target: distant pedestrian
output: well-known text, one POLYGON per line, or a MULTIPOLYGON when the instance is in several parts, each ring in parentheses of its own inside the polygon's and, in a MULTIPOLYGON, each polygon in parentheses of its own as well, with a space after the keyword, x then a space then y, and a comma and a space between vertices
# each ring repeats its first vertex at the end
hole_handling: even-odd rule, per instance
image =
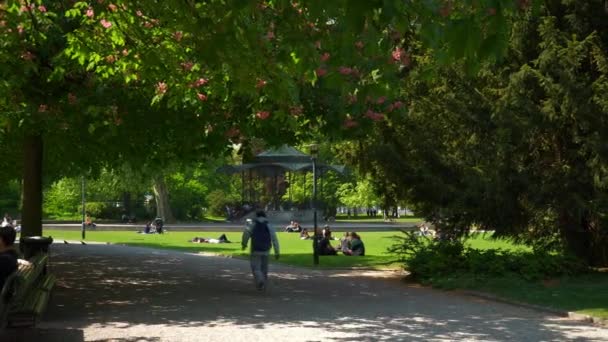
POLYGON ((9 227, 13 228, 13 220, 9 214, 7 213, 5 213, 1 226, 2 227, 9 227))
POLYGON ((242 238, 242 250, 246 249, 250 238, 251 240, 250 263, 257 290, 265 290, 268 278, 268 267, 270 251, 272 247, 274 250, 275 259, 279 260, 280 252, 278 240, 276 233, 267 220, 266 215, 264 211, 257 211, 256 218, 252 223, 247 225, 242 238))

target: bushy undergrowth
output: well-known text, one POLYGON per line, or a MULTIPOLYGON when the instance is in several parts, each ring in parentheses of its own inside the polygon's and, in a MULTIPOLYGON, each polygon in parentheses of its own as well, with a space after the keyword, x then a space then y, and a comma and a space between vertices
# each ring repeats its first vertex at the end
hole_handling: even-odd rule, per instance
POLYGON ((404 263, 405 267, 416 280, 427 283, 434 283, 444 278, 469 276, 473 278, 496 277, 519 277, 529 281, 585 273, 588 269, 585 264, 576 258, 558 253, 531 251, 518 251, 502 249, 493 249, 481 250, 465 246, 462 240, 450 241, 437 241, 430 238, 422 237, 412 232, 404 232, 403 236, 395 237, 399 241, 388 250, 398 255, 404 263))

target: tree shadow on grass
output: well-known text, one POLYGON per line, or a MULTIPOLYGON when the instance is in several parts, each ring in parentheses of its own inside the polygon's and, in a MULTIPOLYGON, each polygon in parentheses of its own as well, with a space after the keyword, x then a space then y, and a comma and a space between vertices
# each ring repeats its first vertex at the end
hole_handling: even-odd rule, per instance
MULTIPOLYGON (((436 291, 409 287, 397 281, 369 280, 355 276, 341 277, 336 272, 290 268, 273 265, 272 281, 267 294, 254 291, 248 264, 241 260, 195 256, 179 252, 116 246, 84 246, 62 245, 54 249, 51 270, 60 279, 43 326, 82 329, 94 327, 117 333, 133 327, 150 326, 148 340, 161 339, 162 327, 185 329, 223 328, 230 327, 241 329, 291 328, 308 329, 320 339, 342 341, 353 340, 368 341, 437 340, 471 339, 490 340, 561 340, 572 339, 566 333, 586 328, 571 322, 559 322, 559 328, 533 312, 500 304, 476 303, 470 300, 436 291)), ((119 341, 132 341, 131 337, 121 335, 119 341)))

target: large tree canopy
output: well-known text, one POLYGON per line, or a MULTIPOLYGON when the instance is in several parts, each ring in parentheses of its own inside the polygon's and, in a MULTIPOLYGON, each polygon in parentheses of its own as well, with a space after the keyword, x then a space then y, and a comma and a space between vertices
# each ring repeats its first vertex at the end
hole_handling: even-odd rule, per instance
POLYGON ((3 160, 22 160, 13 170, 24 170, 24 235, 40 234, 42 166, 47 176, 81 173, 95 165, 130 162, 156 166, 165 161, 190 159, 223 151, 229 142, 242 142, 258 135, 271 143, 288 142, 305 138, 312 132, 322 132, 329 137, 362 136, 375 124, 406 111, 398 83, 413 66, 412 55, 421 44, 431 50, 435 59, 445 64, 461 58, 472 72, 481 60, 498 59, 505 51, 510 17, 529 10, 532 1, 514 0, 424 1, 380 0, 300 1, 191 0, 77 1, 8 0, 0 3, 0 141, 8 156, 3 160), (412 40, 414 33, 423 39, 412 40))
MULTIPOLYGON (((554 0, 546 2, 539 16, 529 16, 518 19, 513 26, 507 56, 502 63, 483 65, 477 76, 471 77, 462 63, 442 68, 438 77, 427 78, 422 67, 412 71, 402 87, 408 108, 408 115, 395 117, 382 125, 359 146, 362 154, 353 156, 366 170, 386 172, 391 181, 402 186, 400 196, 414 200, 422 212, 441 227, 466 232, 472 225, 495 230, 500 235, 508 235, 535 242, 561 240, 569 251, 594 264, 608 264, 608 223, 606 214, 608 155, 605 147, 608 111, 606 92, 608 87, 608 16, 604 1, 585 1, 554 0)), ((428 51, 423 50, 413 58, 421 64, 430 63, 428 51)))

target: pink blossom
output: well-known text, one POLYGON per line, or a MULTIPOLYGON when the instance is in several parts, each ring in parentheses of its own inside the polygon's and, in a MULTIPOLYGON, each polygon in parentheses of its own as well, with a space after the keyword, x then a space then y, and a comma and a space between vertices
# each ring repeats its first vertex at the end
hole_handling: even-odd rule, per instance
POLYGON ((359 49, 363 49, 364 45, 364 44, 362 41, 358 41, 355 43, 355 47, 359 49))
POLYGON ((168 87, 166 83, 164 82, 158 82, 156 85, 156 90, 157 94, 161 95, 166 93, 168 89, 168 87))
POLYGON ((393 104, 393 108, 395 109, 399 109, 403 107, 403 103, 400 101, 395 101, 393 104))
POLYGON ((406 53, 405 52, 404 49, 400 48, 395 48, 395 50, 393 50, 391 54, 394 61, 401 61, 402 56, 406 53))
POLYGON ((104 28, 108 29, 112 27, 112 23, 108 21, 105 19, 101 19, 100 24, 101 22, 101 24, 104 28))
POLYGON ((394 61, 400 62, 402 64, 406 66, 409 66, 411 62, 410 56, 409 55, 404 49, 400 48, 396 48, 392 53, 392 57, 394 61))
POLYGON ((73 104, 75 104, 77 101, 77 97, 72 93, 68 93, 67 97, 68 99, 68 103, 73 104))
POLYGON ((39 11, 43 13, 47 12, 47 10, 45 6, 43 5, 39 5, 38 8, 39 11))
POLYGON ((35 57, 35 55, 33 53, 29 51, 25 51, 25 52, 21 54, 21 58, 24 60, 30 61, 34 59, 35 57))
POLYGON ((234 127, 233 127, 226 131, 225 136, 231 138, 233 138, 239 135, 240 135, 240 130, 238 128, 234 127))
POLYGON ((291 115, 296 116, 298 116, 302 114, 303 113, 303 109, 302 106, 293 106, 295 107, 291 107, 290 110, 291 115))
POLYGON ((274 32, 269 30, 266 35, 266 38, 269 40, 271 40, 275 38, 275 36, 274 32))
POLYGON ((40 104, 38 110, 38 112, 43 113, 43 112, 47 112, 48 108, 49 107, 45 104, 40 104))
POLYGON ((378 104, 382 104, 386 101, 386 97, 385 96, 381 96, 383 97, 378 98, 376 102, 378 104))
POLYGON ((322 62, 327 62, 330 58, 330 54, 327 52, 325 52, 325 53, 321 55, 320 60, 322 62))
POLYGON ((380 121, 384 119, 384 114, 378 113, 371 110, 368 110, 365 115, 367 117, 374 121, 380 121))
POLYGON ((182 40, 183 36, 183 32, 179 31, 177 31, 173 34, 173 38, 178 42, 180 42, 182 40))
POLYGON ((357 126, 358 126, 358 122, 349 117, 344 121, 343 126, 346 128, 353 128, 357 126))
POLYGON ((197 98, 201 101, 207 101, 208 98, 206 94, 201 93, 197 93, 197 98))
POLYGON ((447 3, 446 5, 439 9, 439 14, 443 17, 449 17, 452 12, 452 7, 451 3, 447 3))
POLYGON ((85 14, 87 17, 92 18, 94 15, 94 10, 91 8, 87 9, 87 10, 85 14))
POLYGON ((343 75, 348 75, 352 74, 353 70, 353 69, 348 67, 342 66, 339 68, 339 72, 343 75))
POLYGON ((113 55, 107 55, 105 59, 107 63, 111 63, 110 64, 115 62, 116 61, 116 57, 113 55))
POLYGON ((24 30, 24 28, 22 24, 20 24, 17 26, 17 30, 19 34, 23 34, 24 30))
POLYGON ((113 12, 114 12, 118 9, 116 5, 112 4, 109 4, 108 7, 108 9, 112 11, 113 12))
POLYGON ((206 85, 208 82, 208 80, 204 78, 199 78, 199 79, 192 83, 192 87, 198 87, 206 85))
POLYGON ((259 89, 260 89, 266 86, 267 85, 267 81, 260 79, 257 81, 256 88, 259 89))
POLYGON ((261 120, 265 120, 269 118, 270 116, 270 112, 266 111, 261 111, 256 113, 256 117, 261 120))
POLYGON ((20 8, 20 12, 29 12, 29 7, 25 6, 21 6, 20 8))
POLYGON ((326 75, 327 74, 327 70, 323 68, 318 68, 317 70, 316 68, 316 73, 317 77, 322 77, 326 75))
POLYGON ((127 49, 123 49, 121 52, 123 56, 127 56, 128 54, 128 50, 127 49))
POLYGON ((194 63, 190 61, 186 61, 188 62, 183 62, 180 64, 182 68, 186 71, 191 71, 194 65, 194 63))
POLYGON ((139 10, 138 10, 134 13, 136 13, 136 16, 141 17, 143 16, 143 13, 139 10))
POLYGON ((153 26, 153 24, 147 21, 144 23, 144 27, 147 28, 152 28, 153 26))

